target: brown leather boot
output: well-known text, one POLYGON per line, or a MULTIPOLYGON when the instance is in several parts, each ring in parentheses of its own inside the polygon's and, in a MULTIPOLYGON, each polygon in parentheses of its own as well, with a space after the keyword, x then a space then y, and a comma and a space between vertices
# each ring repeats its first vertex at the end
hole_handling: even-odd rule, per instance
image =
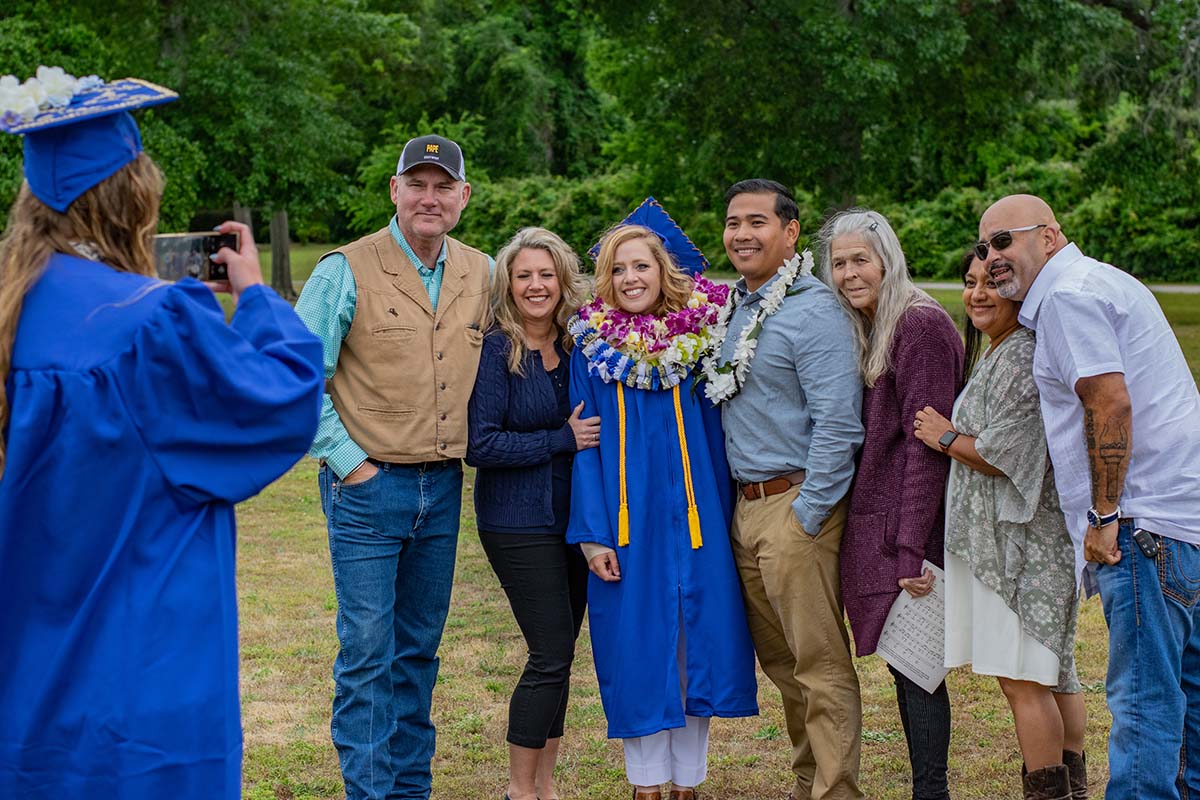
POLYGON ((636 787, 633 790, 633 800, 662 800, 662 794, 660 790, 656 790, 651 792, 639 792, 636 787))
POLYGON ((685 789, 673 789, 670 791, 669 800, 699 800, 699 795, 691 788, 687 788, 685 789))
POLYGON ((1088 800, 1088 783, 1085 754, 1072 751, 1063 750, 1063 761, 1068 769, 1072 800, 1088 800))
POLYGON ((1023 775, 1022 781, 1024 796, 1024 800, 1072 800, 1071 789, 1067 765, 1060 764, 1046 767, 1023 775))

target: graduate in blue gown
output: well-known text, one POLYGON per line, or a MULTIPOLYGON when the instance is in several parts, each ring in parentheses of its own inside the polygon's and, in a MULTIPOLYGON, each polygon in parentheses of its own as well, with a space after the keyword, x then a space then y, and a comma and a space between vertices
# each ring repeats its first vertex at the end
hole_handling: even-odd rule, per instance
POLYGON ((642 226, 626 224, 611 231, 600 244, 596 273, 597 297, 571 322, 577 345, 571 357, 571 404, 584 403, 582 416, 602 418, 600 446, 576 454, 568 542, 581 544, 591 567, 588 599, 590 636, 610 738, 623 738, 627 775, 636 793, 650 796, 669 780, 678 798, 692 798, 694 786, 705 778, 709 718, 757 714, 754 657, 728 535, 733 496, 724 453, 719 414, 694 384, 697 362, 729 289, 686 274, 671 258, 676 253, 700 255, 652 199, 638 217, 665 230, 665 236, 642 226))
POLYGON ((163 177, 141 149, 139 132, 127 109, 175 98, 173 93, 141 82, 123 81, 79 90, 70 105, 27 120, 4 116, 0 128, 26 133, 23 183, 0 250, 0 627, 0 799, 225 800, 240 797, 242 738, 239 714, 234 504, 257 493, 303 456, 316 430, 323 382, 321 346, 285 302, 264 286, 249 228, 229 222, 221 230, 241 233, 241 249, 219 252, 228 272, 236 310, 229 325, 210 288, 192 279, 171 285, 155 279, 149 239, 156 226, 163 177))

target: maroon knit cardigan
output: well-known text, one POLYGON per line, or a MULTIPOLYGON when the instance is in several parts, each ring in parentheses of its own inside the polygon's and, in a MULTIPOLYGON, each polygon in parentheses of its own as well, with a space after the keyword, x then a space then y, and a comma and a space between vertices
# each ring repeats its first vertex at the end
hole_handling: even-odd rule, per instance
POLYGON ((951 459, 922 443, 913 434, 914 415, 928 404, 948 419, 962 382, 964 351, 962 340, 951 318, 939 307, 914 307, 905 313, 896 327, 891 353, 891 368, 863 393, 864 441, 850 495, 849 514, 839 553, 842 595, 859 657, 873 653, 889 609, 900 592, 897 579, 920 576, 923 558, 942 566, 944 539, 944 493, 951 459))

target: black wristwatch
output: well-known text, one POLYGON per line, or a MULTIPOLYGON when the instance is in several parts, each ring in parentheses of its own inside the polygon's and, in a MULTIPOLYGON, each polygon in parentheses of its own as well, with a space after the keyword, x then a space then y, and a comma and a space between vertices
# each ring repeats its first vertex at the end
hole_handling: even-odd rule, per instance
POLYGON ((942 451, 945 453, 960 434, 951 428, 941 435, 938 440, 938 444, 942 451))
POLYGON ((1094 507, 1088 509, 1087 514, 1088 523, 1092 528, 1099 529, 1118 521, 1121 515, 1121 510, 1118 505, 1111 513, 1104 515, 1099 514, 1094 507))

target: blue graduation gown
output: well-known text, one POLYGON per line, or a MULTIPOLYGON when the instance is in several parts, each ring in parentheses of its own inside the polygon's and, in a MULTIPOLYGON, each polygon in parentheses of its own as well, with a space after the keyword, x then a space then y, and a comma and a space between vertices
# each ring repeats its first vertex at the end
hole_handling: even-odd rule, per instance
POLYGON ((578 347, 571 356, 571 406, 585 402, 581 417, 602 417, 600 447, 578 451, 573 469, 569 543, 595 542, 616 548, 622 580, 609 584, 590 574, 588 591, 589 625, 595 665, 610 738, 632 738, 686 725, 684 715, 733 717, 757 714, 754 656, 729 539, 732 495, 719 414, 688 377, 678 388, 703 544, 694 550, 689 532, 683 465, 672 390, 624 389, 629 545, 618 547, 619 473, 619 426, 616 384, 588 374, 586 358, 578 347), (680 614, 686 633, 687 697, 681 698, 677 651, 680 614))
POLYGON ((193 280, 169 285, 79 258, 55 254, 24 302, 6 386, 11 412, 0 490, 0 797, 30 800, 73 798, 209 800, 239 798, 242 739, 239 714, 234 504, 257 493, 303 456, 316 430, 323 384, 321 345, 280 298, 263 286, 247 289, 229 326, 211 291, 193 280))

